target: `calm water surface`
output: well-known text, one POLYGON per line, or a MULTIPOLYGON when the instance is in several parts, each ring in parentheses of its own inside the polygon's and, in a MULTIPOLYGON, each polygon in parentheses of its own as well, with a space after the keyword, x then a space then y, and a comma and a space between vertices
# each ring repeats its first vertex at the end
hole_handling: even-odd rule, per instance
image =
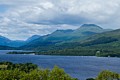
POLYGON ((58 67, 64 68, 65 71, 73 77, 78 78, 80 80, 85 80, 86 78, 95 77, 100 71, 105 70, 109 70, 114 71, 120 73, 120 58, 113 58, 93 57, 89 56, 89 57, 71 56, 53 56, 37 55, 25 55, 17 54, 19 55, 13 54, 5 54, 11 50, 0 50, 0 61, 10 61, 16 63, 22 63, 31 62, 38 65, 40 67, 44 68, 48 68, 52 69, 54 66, 55 65, 60 66, 58 67))

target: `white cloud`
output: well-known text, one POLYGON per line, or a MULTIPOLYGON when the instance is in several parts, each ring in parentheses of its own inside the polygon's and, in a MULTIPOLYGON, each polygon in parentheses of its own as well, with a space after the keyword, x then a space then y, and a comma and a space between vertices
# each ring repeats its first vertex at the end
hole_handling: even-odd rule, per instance
POLYGON ((9 8, 5 11, 6 12, 0 13, 0 35, 3 35, 8 37, 12 39, 25 39, 30 36, 34 34, 37 34, 42 35, 50 33, 56 30, 57 29, 76 29, 80 25, 84 23, 93 23, 101 25, 104 28, 110 28, 114 27, 115 28, 119 28, 119 24, 120 18, 119 20, 120 14, 119 10, 120 8, 120 1, 118 0, 108 0, 110 1, 104 0, 105 1, 99 0, 57 0, 0 0, 0 5, 3 5, 11 7, 9 8))

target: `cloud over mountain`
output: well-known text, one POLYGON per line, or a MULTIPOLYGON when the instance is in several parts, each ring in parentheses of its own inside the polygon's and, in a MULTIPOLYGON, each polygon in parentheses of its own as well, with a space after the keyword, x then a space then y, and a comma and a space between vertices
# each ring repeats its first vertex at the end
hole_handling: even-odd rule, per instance
POLYGON ((119 28, 120 25, 119 24, 120 18, 119 20, 120 14, 119 10, 120 8, 120 1, 118 0, 100 1, 102 0, 86 0, 88 1, 82 0, 1 0, 0 3, 0 35, 6 36, 12 39, 25 39, 30 36, 34 34, 37 34, 42 35, 50 33, 56 30, 57 29, 75 29, 84 23, 93 23, 101 25, 104 28, 119 28))

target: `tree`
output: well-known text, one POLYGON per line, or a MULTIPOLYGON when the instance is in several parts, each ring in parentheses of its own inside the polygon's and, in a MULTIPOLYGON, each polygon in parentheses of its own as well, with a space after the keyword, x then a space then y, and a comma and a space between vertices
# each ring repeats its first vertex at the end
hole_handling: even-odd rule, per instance
POLYGON ((59 68, 60 67, 55 66, 51 72, 50 71, 50 76, 48 80, 76 80, 78 79, 74 79, 69 76, 69 75, 64 72, 64 70, 59 68))
POLYGON ((100 72, 97 78, 95 79, 98 80, 119 80, 119 74, 109 71, 105 70, 105 71, 100 72))

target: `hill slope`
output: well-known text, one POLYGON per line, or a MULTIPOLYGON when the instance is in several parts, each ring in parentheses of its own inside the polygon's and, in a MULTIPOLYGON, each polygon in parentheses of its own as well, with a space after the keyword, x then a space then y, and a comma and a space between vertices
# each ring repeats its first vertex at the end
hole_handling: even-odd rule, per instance
POLYGON ((19 40, 11 40, 3 36, 0 36, 0 45, 3 46, 17 47, 23 46, 23 45, 27 43, 40 37, 39 35, 33 35, 33 36, 29 38, 25 41, 19 40))
POLYGON ((80 56, 92 56, 107 57, 120 57, 120 29, 117 30, 111 31, 98 34, 94 35, 87 39, 79 42, 73 42, 65 43, 57 45, 50 47, 48 47, 48 50, 42 51, 41 51, 35 54, 53 55, 65 55, 80 56))
POLYGON ((17 48, 6 46, 1 46, 0 44, 0 50, 15 50, 17 48))
POLYGON ((100 27, 94 24, 85 24, 83 25, 79 28, 75 30, 57 30, 54 32, 48 35, 46 35, 32 41, 21 47, 19 48, 28 49, 36 49, 34 48, 38 49, 42 48, 46 48, 47 45, 47 47, 50 46, 54 46, 59 43, 59 44, 69 42, 74 42, 78 40, 79 41, 83 40, 95 34, 96 34, 100 33, 105 32, 110 30, 103 29, 100 27))

